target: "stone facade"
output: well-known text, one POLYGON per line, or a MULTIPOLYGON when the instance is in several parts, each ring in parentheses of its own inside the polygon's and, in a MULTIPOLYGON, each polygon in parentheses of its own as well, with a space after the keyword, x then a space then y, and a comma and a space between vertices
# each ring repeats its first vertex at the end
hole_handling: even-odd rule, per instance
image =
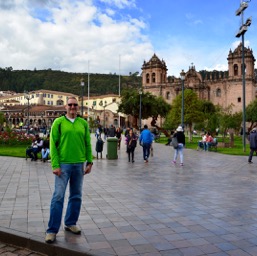
MULTIPOLYGON (((206 71, 201 71, 197 72, 193 63, 185 73, 184 88, 187 89, 193 89, 198 94, 199 98, 211 101, 214 105, 220 105, 223 109, 232 106, 232 112, 237 112, 242 111, 243 107, 242 72, 242 43, 232 52, 230 49, 228 56, 228 71, 214 71, 210 72, 206 71)), ((168 70, 165 61, 159 59, 155 53, 148 62, 144 62, 142 68, 142 84, 144 92, 150 92, 157 96, 162 96, 168 103, 172 103, 173 99, 181 92, 182 86, 182 82, 180 78, 172 77, 167 78, 167 72, 168 70)), ((254 72, 254 65, 255 59, 252 50, 248 48, 244 48, 245 76, 245 100, 246 106, 251 102, 257 98, 257 86, 256 75, 254 72)))

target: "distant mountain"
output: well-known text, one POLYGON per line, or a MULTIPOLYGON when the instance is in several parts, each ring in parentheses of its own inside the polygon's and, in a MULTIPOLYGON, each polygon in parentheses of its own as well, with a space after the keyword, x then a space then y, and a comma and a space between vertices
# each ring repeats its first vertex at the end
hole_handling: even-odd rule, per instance
MULTIPOLYGON (((21 93, 25 91, 25 90, 29 91, 41 89, 53 90, 67 92, 76 94, 80 96, 82 89, 81 84, 81 80, 83 77, 85 86, 84 89, 86 95, 88 88, 88 81, 89 81, 90 91, 91 95, 119 94, 119 75, 115 74, 89 74, 89 80, 88 79, 88 73, 72 73, 48 69, 46 70, 13 70, 11 66, 7 68, 0 68, 0 90, 3 91, 7 90, 21 93)), ((141 75, 140 77, 137 72, 126 76, 120 76, 120 88, 121 90, 125 88, 132 87, 136 88, 141 86, 142 80, 141 75)))

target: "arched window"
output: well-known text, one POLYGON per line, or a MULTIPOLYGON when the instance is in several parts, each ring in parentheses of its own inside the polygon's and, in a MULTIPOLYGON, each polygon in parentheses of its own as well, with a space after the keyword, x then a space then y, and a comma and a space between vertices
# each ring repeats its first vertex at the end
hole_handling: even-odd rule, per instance
POLYGON ((152 83, 155 83, 156 82, 155 73, 152 73, 152 83))
POLYGON ((166 92, 166 99, 169 100, 170 98, 170 92, 166 92))
POLYGON ((150 81, 150 77, 148 73, 146 75, 146 83, 149 83, 150 81))
POLYGON ((238 76, 238 65, 236 63, 234 66, 234 76, 238 76))
POLYGON ((64 105, 64 101, 59 99, 58 101, 57 99, 57 105, 64 105))
POLYGON ((216 91, 216 97, 221 97, 221 89, 219 87, 216 91))

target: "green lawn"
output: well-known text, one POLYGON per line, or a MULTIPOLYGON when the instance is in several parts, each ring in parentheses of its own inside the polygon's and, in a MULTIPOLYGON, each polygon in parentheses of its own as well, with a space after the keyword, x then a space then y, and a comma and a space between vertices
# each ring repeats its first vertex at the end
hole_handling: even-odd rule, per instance
MULTIPOLYGON (((243 147, 242 138, 239 136, 238 136, 234 138, 234 146, 233 148, 229 148, 219 147, 219 143, 218 146, 217 152, 220 153, 224 154, 235 155, 248 156, 250 152, 248 141, 246 139, 246 152, 243 152, 243 147)), ((192 142, 188 142, 188 138, 186 138, 186 148, 195 149, 196 151, 198 142, 202 138, 199 136, 193 136, 193 140, 192 142)), ((166 144, 168 140, 168 138, 161 136, 159 142, 159 143, 166 144)), ((218 142, 222 142, 222 137, 218 137, 218 142)), ((227 137, 225 142, 227 142, 229 141, 227 137)))
POLYGON ((25 154, 27 146, 26 145, 18 146, 13 146, 1 145, 0 148, 0 156, 6 156, 21 157, 25 158, 26 156, 26 152, 25 154))
MULTIPOLYGON (((243 152, 242 139, 241 137, 235 137, 235 146, 232 148, 224 148, 218 147, 217 153, 218 152, 219 153, 233 155, 242 155, 248 156, 250 151, 249 149, 249 145, 247 142, 246 147, 246 152, 243 152)), ((26 145, 20 146, 14 146, 0 145, 0 156, 7 156, 20 157, 25 158, 26 154, 25 153, 27 147, 26 145)), ((188 142, 188 138, 186 138, 186 148, 195 149, 196 151, 197 147, 197 143, 199 139, 200 141, 200 136, 194 136, 192 142, 188 142)), ((162 144, 166 144, 168 139, 165 137, 161 136, 158 142, 162 144)), ((218 136, 218 141, 221 142, 223 138, 219 137, 218 136)))

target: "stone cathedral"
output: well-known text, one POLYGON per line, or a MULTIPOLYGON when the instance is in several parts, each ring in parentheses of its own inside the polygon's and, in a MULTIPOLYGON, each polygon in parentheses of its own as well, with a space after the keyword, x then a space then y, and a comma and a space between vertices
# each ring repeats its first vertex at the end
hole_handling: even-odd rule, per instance
MULTIPOLYGON (((237 112, 242 111, 243 107, 242 102, 243 102, 242 69, 242 43, 233 51, 229 50, 227 61, 228 59, 228 71, 200 71, 198 72, 193 64, 185 72, 184 89, 192 89, 198 94, 199 98, 211 101, 215 105, 219 105, 225 108, 232 106, 232 112, 237 112)), ((165 61, 159 59, 155 53, 148 62, 144 61, 142 68, 142 85, 145 92, 150 92, 157 96, 162 96, 170 104, 176 96, 182 91, 182 82, 180 78, 171 77, 167 77, 167 67, 165 61)), ((246 106, 251 102, 255 100, 257 96, 257 81, 254 67, 255 59, 252 50, 245 47, 244 50, 245 74, 245 102, 246 106)))

